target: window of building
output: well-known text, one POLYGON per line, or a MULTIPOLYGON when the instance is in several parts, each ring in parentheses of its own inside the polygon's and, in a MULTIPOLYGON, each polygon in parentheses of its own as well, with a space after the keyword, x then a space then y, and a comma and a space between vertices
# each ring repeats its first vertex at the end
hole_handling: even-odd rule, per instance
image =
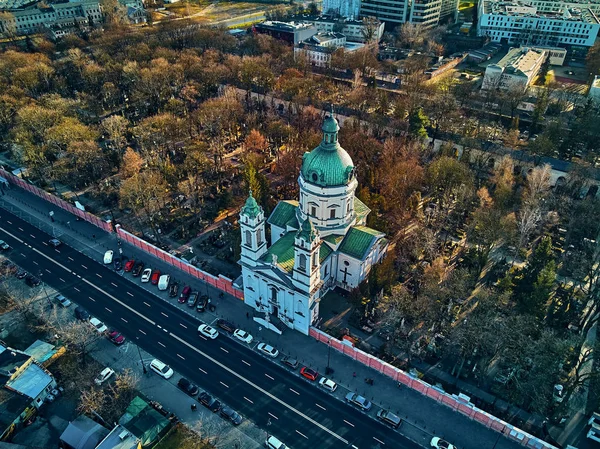
POLYGON ((315 206, 311 206, 311 214, 312 216, 316 216, 317 215, 316 208, 315 206))
POLYGON ((306 270, 307 259, 305 255, 304 254, 300 254, 298 259, 299 261, 299 270, 304 271, 306 270))
POLYGON ((331 209, 330 212, 330 217, 331 219, 335 219, 336 217, 336 213, 335 209, 331 209))
POLYGON ((245 233, 245 244, 249 246, 251 245, 251 232, 248 230, 246 230, 245 233))
POLYGON ((262 243, 262 234, 260 229, 256 231, 256 236, 257 244, 259 247, 262 243))
POLYGON ((312 268, 315 268, 317 266, 318 262, 318 253, 315 252, 312 257, 312 268))

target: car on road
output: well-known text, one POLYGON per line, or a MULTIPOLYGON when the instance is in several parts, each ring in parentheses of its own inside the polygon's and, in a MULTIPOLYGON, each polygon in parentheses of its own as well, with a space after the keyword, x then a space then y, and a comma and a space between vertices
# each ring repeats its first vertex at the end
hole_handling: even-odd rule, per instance
POLYGON ((155 360, 152 360, 149 366, 151 370, 155 372, 159 375, 165 379, 168 379, 173 376, 174 372, 173 371, 169 366, 157 359, 153 359, 155 360))
POLYGON ((119 332, 115 330, 111 330, 107 335, 109 340, 114 344, 118 346, 123 344, 125 342, 126 338, 119 332))
POLYGON ((82 321, 88 321, 90 317, 89 313, 83 308, 83 307, 79 306, 75 308, 75 314, 76 318, 82 321))
POLYGON ((103 383, 115 374, 114 370, 108 367, 103 370, 100 373, 94 380, 94 381, 96 385, 100 385, 103 383))
POLYGON ((382 409, 377 412, 377 418, 381 421, 390 426, 394 428, 398 428, 401 423, 401 419, 396 415, 387 410, 382 409))
POLYGON ((175 283, 171 283, 168 288, 169 292, 169 297, 175 297, 178 295, 179 287, 179 283, 177 282, 173 282, 175 283))
POLYGON ((0 249, 1 249, 5 251, 10 249, 11 248, 10 245, 3 240, 0 240, 0 249))
POLYGON ((282 363, 293 369, 297 369, 299 365, 299 361, 297 359, 290 356, 284 356, 281 360, 282 363))
POLYGON ((144 262, 138 262, 134 267, 132 271, 132 275, 135 277, 136 277, 140 276, 145 266, 144 262))
POLYGON ((122 268, 122 262, 120 258, 116 258, 118 259, 114 259, 114 267, 115 271, 120 271, 122 268))
POLYGON ((159 281, 161 275, 159 269, 158 271, 157 269, 153 271, 151 276, 150 281, 152 285, 157 285, 159 281))
POLYGON ((127 261, 124 266, 124 271, 127 272, 131 272, 134 268, 135 264, 135 260, 133 259, 131 259, 127 261))
POLYGON ((190 286, 185 286, 182 290, 179 297, 178 302, 183 304, 183 303, 187 302, 188 299, 192 291, 190 286))
POLYGON ((337 388, 337 384, 333 381, 332 380, 325 377, 322 377, 319 382, 319 385, 323 388, 331 392, 334 392, 337 388))
POLYGON ((62 243, 60 240, 54 238, 54 239, 49 240, 49 245, 55 248, 61 247, 62 243))
POLYGON ((113 261, 113 256, 114 252, 111 250, 109 250, 105 252, 103 260, 104 264, 108 265, 112 263, 113 261))
POLYGON ((316 380, 318 376, 318 372, 312 369, 305 366, 306 367, 301 368, 300 373, 302 376, 309 380, 314 381, 316 380))
POLYGON ((372 405, 370 401, 356 393, 350 392, 345 397, 346 402, 355 406, 359 408, 364 411, 367 411, 371 409, 372 405))
POLYGON ((19 269, 16 274, 17 279, 24 279, 28 275, 27 271, 23 270, 24 269, 19 269))
POLYGON ((206 337, 212 339, 216 339, 218 336, 218 331, 210 326, 206 324, 201 324, 198 328, 198 333, 205 336, 206 337))
POLYGON ((158 283, 158 287, 159 291, 163 291, 167 290, 168 287, 169 289, 170 281, 170 275, 166 274, 162 274, 164 275, 161 275, 159 280, 158 283))
POLYGON ((252 343, 253 339, 253 336, 247 332, 241 329, 236 329, 233 334, 233 336, 239 340, 248 344, 252 343))
POLYGON ((436 449, 456 449, 455 446, 442 439, 438 437, 433 437, 430 443, 430 446, 436 449))
POLYGON ((236 327, 231 323, 223 319, 218 319, 217 322, 217 326, 229 333, 233 333, 236 329, 236 327))
POLYGON ((199 389, 196 385, 192 383, 187 379, 182 377, 178 382, 177 386, 183 391, 190 396, 195 397, 198 393, 199 389))
POLYGON ((202 392, 198 397, 198 401, 203 405, 213 412, 217 412, 219 411, 221 407, 221 403, 216 399, 206 392, 202 392))
POLYGON ((206 295, 202 295, 199 299, 196 305, 196 311, 199 312, 205 312, 207 307, 210 300, 208 296, 206 295))
POLYGON ((273 436, 269 436, 265 442, 265 447, 268 449, 289 449, 285 444, 275 437, 273 436))
POLYGON ((273 358, 275 358, 279 356, 279 351, 275 348, 265 343, 259 343, 257 347, 258 350, 267 355, 273 358))
POLYGON ((237 426, 238 425, 242 423, 243 419, 241 415, 231 408, 226 406, 221 409, 220 414, 222 417, 228 420, 237 426))
POLYGON ((98 319, 94 317, 90 318, 89 323, 96 329, 98 333, 103 333, 107 331, 108 329, 106 325, 101 321, 98 319))
POLYGON ((40 285, 41 283, 40 279, 32 275, 28 275, 25 280, 26 284, 31 287, 35 287, 40 285))
POLYGON ((196 304, 198 300, 199 294, 198 292, 192 291, 187 301, 187 306, 191 308, 195 307, 196 304))
POLYGON ((145 268, 141 276, 141 282, 143 283, 147 283, 149 282, 152 275, 152 269, 150 268, 145 268))
POLYGON ((64 296, 60 294, 59 294, 55 296, 55 300, 63 307, 68 307, 71 305, 71 301, 64 296))

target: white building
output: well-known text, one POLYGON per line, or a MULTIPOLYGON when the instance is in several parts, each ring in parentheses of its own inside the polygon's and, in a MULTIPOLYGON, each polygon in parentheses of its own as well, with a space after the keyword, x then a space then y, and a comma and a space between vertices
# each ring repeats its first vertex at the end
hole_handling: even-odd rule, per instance
POLYGON ((245 303, 260 313, 266 313, 264 322, 269 323, 275 316, 288 327, 306 334, 319 317, 319 304, 326 292, 336 287, 350 290, 358 286, 368 275, 373 265, 379 262, 387 251, 388 243, 383 233, 365 226, 366 218, 370 211, 354 194, 358 185, 352 160, 338 142, 339 125, 333 115, 328 115, 323 124, 323 139, 318 147, 304 155, 298 181, 300 189, 300 201, 280 201, 266 222, 263 210, 250 195, 240 213, 240 224, 242 237, 241 264, 245 303), (267 221, 271 228, 271 245, 266 241, 265 228, 267 221))
POLYGON ((322 11, 326 14, 333 14, 338 15, 342 17, 349 18, 356 18, 359 16, 361 1, 359 0, 323 0, 322 5, 322 11))
POLYGON ((535 2, 529 3, 520 0, 508 1, 498 1, 488 0, 479 2, 478 11, 478 35, 487 36, 494 42, 501 42, 511 44, 530 46, 551 46, 555 47, 574 46, 589 47, 593 45, 600 29, 600 23, 598 17, 592 8, 581 7, 573 8, 571 3, 554 2, 553 8, 547 5, 551 2, 544 2, 538 7, 535 2))
POLYGON ((543 50, 526 48, 511 48, 507 54, 498 63, 488 65, 486 69, 482 85, 482 89, 509 89, 520 85, 524 90, 533 80, 538 73, 547 56, 547 51, 543 50))
POLYGON ((408 21, 412 23, 419 24, 426 28, 430 28, 435 27, 439 23, 442 5, 442 0, 413 0, 408 21))
MULTIPOLYGON (((347 41, 351 42, 366 43, 365 35, 369 33, 363 20, 355 20, 340 18, 335 18, 331 16, 323 15, 318 17, 304 16, 300 19, 304 22, 311 23, 320 33, 329 32, 338 32, 345 35, 347 41)), ((374 23, 373 36, 373 41, 379 42, 383 36, 385 23, 378 21, 374 23)))
POLYGON ((331 63, 331 55, 339 48, 344 48, 345 51, 353 51, 364 46, 362 44, 352 43, 347 43, 346 38, 343 34, 339 33, 328 32, 326 33, 318 33, 306 40, 297 44, 294 48, 294 58, 304 57, 309 64, 316 67, 329 67, 331 63))

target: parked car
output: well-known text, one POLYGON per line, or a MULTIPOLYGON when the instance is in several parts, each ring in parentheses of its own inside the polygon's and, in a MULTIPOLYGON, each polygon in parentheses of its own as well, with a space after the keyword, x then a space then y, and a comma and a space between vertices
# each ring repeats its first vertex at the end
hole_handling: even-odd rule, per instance
POLYGON ((192 291, 190 286, 185 286, 182 290, 178 300, 179 303, 186 303, 192 291))
POLYGON ((268 449, 289 449, 285 444, 275 437, 273 436, 269 436, 265 442, 265 447, 268 449))
POLYGON ((170 281, 170 275, 166 274, 162 274, 164 275, 161 275, 159 280, 158 283, 158 289, 161 291, 165 291, 168 287, 169 289, 170 281))
POLYGON ((157 285, 159 281, 161 274, 160 276, 160 271, 156 269, 156 270, 153 271, 151 276, 150 281, 152 285, 157 285))
POLYGON ((24 279, 28 275, 27 271, 26 271, 22 269, 18 269, 17 273, 16 274, 17 279, 24 279))
POLYGON ((325 377, 322 377, 319 382, 319 385, 323 388, 331 392, 334 392, 337 388, 337 384, 333 381, 332 380, 325 377))
POLYGON ((0 249, 4 251, 9 250, 11 248, 10 245, 3 240, 0 240, 0 249))
POLYGON ((76 318, 82 321, 88 321, 90 317, 89 313, 83 308, 83 307, 79 306, 75 308, 75 314, 76 318))
POLYGON ((377 411, 377 418, 381 421, 390 426, 394 428, 398 428, 401 423, 401 419, 396 415, 387 410, 381 410, 377 411))
POLYGON ((220 412, 220 415, 231 422, 235 425, 238 425, 242 423, 243 419, 241 415, 231 408, 229 407, 223 407, 220 412))
POLYGON ((274 358, 278 357, 279 353, 279 351, 270 345, 269 345, 265 343, 259 343, 257 347, 258 350, 269 356, 274 358))
POLYGON ((149 282, 152 275, 152 269, 150 268, 145 268, 143 272, 141 277, 141 281, 142 283, 146 283, 149 282))
POLYGON ((430 443, 431 447, 432 447, 436 449, 456 449, 455 446, 442 439, 438 437, 433 437, 430 443))
POLYGON ((140 276, 145 266, 144 262, 138 262, 135 266, 132 271, 132 275, 135 277, 136 277, 140 276))
POLYGON ((205 336, 206 337, 212 339, 216 339, 218 336, 218 331, 210 326, 206 324, 201 324, 198 328, 198 333, 205 336))
POLYGON ((113 261, 113 254, 114 254, 112 250, 109 250, 105 252, 103 260, 104 264, 108 265, 112 263, 113 261))
POLYGON ((312 369, 307 367, 303 367, 300 371, 301 375, 309 380, 314 381, 316 380, 318 376, 318 372, 312 369))
POLYGON ((293 369, 298 369, 296 368, 300 365, 299 364, 298 360, 290 356, 284 356, 281 360, 282 363, 293 369))
POLYGON ((134 268, 135 264, 135 260, 133 259, 131 259, 127 261, 124 266, 124 271, 127 272, 131 272, 134 268))
POLYGON ((48 241, 49 245, 55 248, 57 248, 62 245, 62 242, 60 240, 56 239, 52 239, 48 241))
POLYGON ((27 275, 25 279, 26 284, 31 287, 35 287, 40 285, 41 283, 40 279, 32 275, 27 275))
POLYGON ((107 331, 108 329, 106 325, 101 321, 98 319, 94 317, 90 318, 89 323, 96 329, 98 333, 103 333, 107 331))
POLYGON ((364 411, 367 411, 371 409, 372 405, 370 401, 356 393, 351 392, 346 395, 345 399, 347 403, 351 404, 359 408, 364 411))
POLYGON ((178 295, 179 287, 179 283, 177 282, 173 282, 175 283, 171 283, 168 288, 169 292, 169 297, 175 297, 178 295))
POLYGON ((157 359, 153 359, 149 366, 151 368, 150 369, 162 377, 166 379, 168 379, 173 376, 174 372, 173 371, 169 366, 157 359))
POLYGON ((113 330, 108 333, 108 337, 110 341, 116 345, 122 345, 125 341, 126 340, 124 336, 119 332, 115 330, 113 330))
POLYGON ((187 306, 192 308, 195 307, 196 304, 198 300, 199 294, 198 292, 193 291, 190 295, 187 301, 187 306))
POLYGON ((198 401, 203 405, 213 412, 217 412, 219 411, 221 407, 221 403, 206 392, 202 392, 198 397, 198 401))
POLYGON ((199 299, 197 304, 196 307, 196 311, 199 312, 205 312, 209 302, 209 297, 206 295, 202 295, 199 299))
POLYGON ((248 344, 252 343, 253 339, 253 336, 247 332, 241 329, 236 329, 234 333, 233 332, 234 337, 243 342, 244 342, 248 344))
POLYGON ((96 385, 100 385, 103 383, 115 374, 114 370, 108 367, 101 371, 100 373, 94 380, 94 381, 96 385))
POLYGON ((120 271, 122 268, 122 262, 120 258, 116 258, 118 259, 114 259, 114 267, 115 271, 120 271))
POLYGON ((55 295, 55 300, 63 307, 68 307, 71 305, 71 301, 64 296, 60 294, 59 293, 56 297, 55 295))
POLYGON ((185 378, 182 377, 178 382, 178 387, 186 393, 191 396, 194 397, 198 394, 199 388, 194 384, 185 378))
POLYGON ((231 334, 232 333, 236 330, 236 327, 231 323, 223 319, 218 319, 217 322, 217 326, 221 328, 227 332, 231 334))

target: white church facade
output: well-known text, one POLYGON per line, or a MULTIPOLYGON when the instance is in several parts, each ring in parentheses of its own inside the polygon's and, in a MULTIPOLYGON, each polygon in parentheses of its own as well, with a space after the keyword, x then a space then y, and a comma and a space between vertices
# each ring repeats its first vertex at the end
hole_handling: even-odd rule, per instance
POLYGON ((253 308, 269 322, 271 317, 276 317, 289 328, 308 334, 310 326, 316 324, 319 318, 319 303, 327 292, 336 287, 351 290, 364 281, 374 264, 379 263, 387 251, 388 241, 383 233, 366 226, 366 218, 370 211, 354 194, 358 185, 352 160, 338 142, 339 124, 332 114, 327 116, 323 124, 323 139, 318 147, 304 155, 298 180, 300 191, 299 201, 280 201, 267 220, 251 193, 240 213, 242 241, 240 261, 245 303, 253 308), (266 241, 266 225, 270 226, 270 242, 266 241))

